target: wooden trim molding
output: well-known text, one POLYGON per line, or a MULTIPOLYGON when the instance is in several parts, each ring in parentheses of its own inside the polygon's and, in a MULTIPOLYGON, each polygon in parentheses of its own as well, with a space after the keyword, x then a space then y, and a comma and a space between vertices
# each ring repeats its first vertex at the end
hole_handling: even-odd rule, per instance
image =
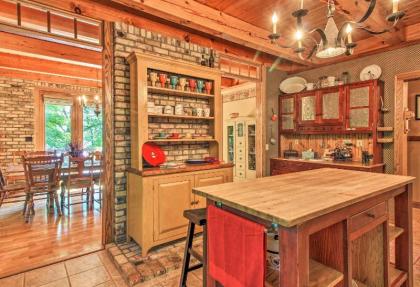
POLYGON ((405 121, 404 116, 405 112, 408 107, 408 85, 407 81, 416 79, 420 78, 420 70, 416 70, 418 71, 413 71, 396 75, 395 78, 395 88, 394 119, 394 173, 400 175, 407 175, 408 171, 407 145, 408 137, 405 131, 405 121))
POLYGON ((113 23, 106 21, 103 25, 103 91, 103 98, 102 102, 103 106, 103 120, 104 124, 103 135, 104 142, 103 177, 104 184, 103 195, 103 202, 102 225, 103 223, 102 240, 103 244, 111 243, 114 239, 114 173, 114 125, 113 116, 114 112, 113 91, 113 23))

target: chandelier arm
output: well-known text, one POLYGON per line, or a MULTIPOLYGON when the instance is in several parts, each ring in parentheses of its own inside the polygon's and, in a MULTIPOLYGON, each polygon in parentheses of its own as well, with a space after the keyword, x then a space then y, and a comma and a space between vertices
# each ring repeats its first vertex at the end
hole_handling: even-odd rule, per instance
POLYGON ((368 29, 364 27, 357 27, 357 29, 360 29, 364 31, 369 33, 370 34, 375 35, 379 35, 387 32, 391 32, 390 31, 389 29, 385 29, 381 31, 373 31, 368 29))
POLYGON ((357 24, 358 22, 359 24, 364 22, 370 17, 374 10, 376 5, 376 0, 371 0, 369 5, 368 9, 363 17, 358 21, 357 20, 357 24))
POLYGON ((306 58, 309 59, 313 56, 316 51, 318 46, 316 45, 315 44, 306 58))
POLYGON ((307 34, 313 34, 311 33, 317 32, 320 36, 322 40, 323 46, 325 49, 328 45, 328 41, 324 31, 322 29, 318 28, 312 30, 307 34))

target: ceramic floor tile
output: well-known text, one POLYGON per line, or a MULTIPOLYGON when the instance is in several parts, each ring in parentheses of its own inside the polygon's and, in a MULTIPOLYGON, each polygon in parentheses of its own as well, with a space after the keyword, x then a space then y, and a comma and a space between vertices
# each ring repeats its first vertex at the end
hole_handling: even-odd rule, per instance
POLYGON ((17 275, 4 278, 5 279, 0 279, 0 287, 23 287, 24 281, 24 274, 22 273, 17 275))
POLYGON ((107 281, 107 282, 99 284, 100 285, 94 286, 97 287, 116 287, 115 283, 112 281, 107 281))
POLYGON ((25 273, 25 287, 38 287, 58 280, 67 277, 67 274, 65 269, 64 262, 56 264, 37 269, 25 273))
POLYGON ((67 261, 65 263, 66 268, 69 276, 86 271, 95 267, 101 266, 102 264, 101 260, 100 259, 96 253, 94 253, 67 261))
POLYGON ((70 282, 72 287, 92 287, 111 280, 111 279, 105 268, 103 266, 99 266, 99 267, 94 268, 84 272, 76 274, 77 275, 70 276, 70 282))
POLYGON ((69 281, 68 278, 65 278, 61 279, 57 281, 55 281, 45 285, 40 286, 43 287, 70 287, 69 281))
POLYGON ((120 278, 114 278, 113 280, 116 286, 117 287, 129 287, 126 283, 122 277, 118 277, 120 278))

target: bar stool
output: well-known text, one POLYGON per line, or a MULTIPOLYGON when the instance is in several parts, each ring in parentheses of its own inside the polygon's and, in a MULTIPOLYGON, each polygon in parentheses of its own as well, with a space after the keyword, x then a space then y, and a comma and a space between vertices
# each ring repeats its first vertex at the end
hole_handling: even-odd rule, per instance
POLYGON ((189 220, 188 231, 187 235, 183 262, 181 275, 180 280, 180 287, 186 287, 187 278, 189 272, 203 267, 203 284, 205 280, 206 270, 205 264, 206 260, 205 256, 206 252, 206 234, 205 230, 206 220, 206 207, 201 209, 185 210, 183 216, 189 220), (203 226, 204 230, 203 247, 203 255, 201 255, 196 251, 192 247, 193 240, 195 228, 196 225, 203 226), (200 263, 190 267, 190 260, 192 254, 200 263))

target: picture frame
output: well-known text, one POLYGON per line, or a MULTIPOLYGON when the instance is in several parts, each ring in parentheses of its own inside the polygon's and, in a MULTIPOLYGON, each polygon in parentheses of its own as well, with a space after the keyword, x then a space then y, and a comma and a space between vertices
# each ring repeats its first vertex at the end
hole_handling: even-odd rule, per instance
POLYGON ((415 101, 415 120, 420 120, 420 94, 418 94, 417 96, 416 94, 415 101))

